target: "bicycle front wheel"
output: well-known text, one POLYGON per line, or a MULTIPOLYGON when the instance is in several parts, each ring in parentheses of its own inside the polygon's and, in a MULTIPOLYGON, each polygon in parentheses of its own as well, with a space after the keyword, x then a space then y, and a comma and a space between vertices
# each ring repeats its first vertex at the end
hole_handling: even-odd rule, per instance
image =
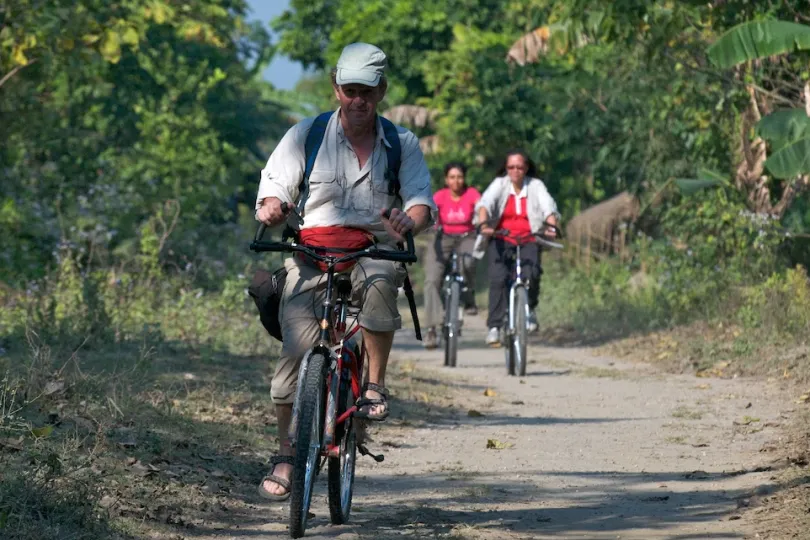
POLYGON ((514 368, 514 374, 520 376, 526 376, 527 360, 528 307, 528 301, 527 292, 524 287, 518 287, 515 292, 515 325, 513 342, 514 368))
MULTIPOLYGON (((339 456, 328 458, 328 497, 331 521, 335 525, 345 524, 349 519, 351 509, 355 471, 357 440, 356 428, 357 424, 355 418, 348 418, 344 423, 336 426, 336 439, 339 443, 339 456)), ((346 411, 353 405, 353 395, 351 389, 351 380, 345 376, 343 381, 341 381, 339 401, 341 405, 338 409, 338 417, 346 411)))
POLYGON ((461 287, 459 281, 453 281, 450 285, 448 293, 448 298, 446 302, 445 331, 445 366, 452 367, 456 367, 459 331, 459 311, 461 291, 461 287))
POLYGON ((325 381, 327 362, 323 354, 317 353, 310 356, 305 380, 298 383, 304 385, 303 390, 300 394, 300 403, 295 404, 298 413, 295 443, 295 454, 291 487, 290 506, 290 534, 292 538, 300 538, 305 532, 315 479, 318 473, 322 444, 325 401, 325 381))

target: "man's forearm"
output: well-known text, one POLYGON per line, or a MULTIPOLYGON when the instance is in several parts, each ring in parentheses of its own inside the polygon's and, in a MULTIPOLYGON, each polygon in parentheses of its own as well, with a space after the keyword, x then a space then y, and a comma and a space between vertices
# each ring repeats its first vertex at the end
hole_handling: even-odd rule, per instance
POLYGON ((426 205, 415 205, 407 210, 406 214, 413 220, 415 224, 413 229, 413 233, 415 236, 430 226, 430 208, 426 205))

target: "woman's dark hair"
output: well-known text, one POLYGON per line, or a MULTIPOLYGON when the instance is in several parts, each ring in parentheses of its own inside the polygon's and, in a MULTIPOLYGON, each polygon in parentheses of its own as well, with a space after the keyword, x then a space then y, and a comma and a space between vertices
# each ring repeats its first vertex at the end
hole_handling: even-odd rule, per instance
POLYGON ((507 151, 502 165, 496 175, 500 177, 507 175, 507 164, 509 157, 517 155, 522 157, 527 166, 526 176, 537 178, 537 170, 536 165, 532 159, 528 155, 525 151, 518 149, 507 151))
POLYGON ((462 175, 466 177, 467 168, 463 163, 459 162, 450 162, 445 165, 443 170, 445 179, 450 171, 455 168, 459 169, 462 173, 462 175))

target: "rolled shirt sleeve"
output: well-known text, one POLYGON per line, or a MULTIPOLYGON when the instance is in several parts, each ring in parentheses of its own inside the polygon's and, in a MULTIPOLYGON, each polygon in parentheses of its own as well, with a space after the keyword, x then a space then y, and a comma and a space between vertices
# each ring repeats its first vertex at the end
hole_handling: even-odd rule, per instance
POLYGON ((486 209, 490 220, 500 217, 500 210, 499 206, 501 195, 503 188, 503 182, 501 178, 494 179, 483 193, 475 206, 474 219, 475 226, 481 225, 478 219, 478 213, 481 207, 486 209))
POLYGON ((542 181, 539 181, 539 189, 537 189, 536 201, 542 212, 542 220, 545 221, 549 216, 554 215, 559 219, 560 217, 555 200, 553 199, 545 185, 542 181))
POLYGON ((262 201, 269 197, 276 197, 283 202, 294 204, 299 194, 299 186, 303 178, 305 166, 304 144, 307 133, 314 119, 307 119, 290 128, 278 144, 272 153, 261 173, 255 208, 257 210, 261 207, 262 201))
POLYGON ((400 184, 400 193, 403 203, 403 211, 407 211, 414 206, 425 205, 430 209, 430 225, 434 224, 437 218, 437 208, 432 194, 430 173, 417 139, 413 133, 403 128, 399 128, 402 158, 399 176, 400 184))

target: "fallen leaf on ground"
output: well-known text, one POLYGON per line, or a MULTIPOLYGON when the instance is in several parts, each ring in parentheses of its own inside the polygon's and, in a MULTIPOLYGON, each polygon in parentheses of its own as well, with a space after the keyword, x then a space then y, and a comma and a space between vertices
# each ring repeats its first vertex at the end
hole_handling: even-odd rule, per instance
POLYGON ((49 381, 45 386, 44 391, 43 389, 43 394, 47 396, 63 391, 65 387, 64 381, 49 381))
POLYGON ((745 416, 742 420, 738 421, 734 421, 734 425, 749 425, 752 423, 758 422, 761 420, 758 418, 754 418, 749 416, 745 416))
POLYGON ((471 408, 468 412, 468 416, 471 417, 482 417, 485 415, 480 412, 476 410, 472 409, 471 408))
POLYGON ((23 450, 23 445, 24 437, 20 436, 19 438, 15 439, 8 438, 0 439, 0 445, 8 450, 19 451, 23 450))
POLYGON ((484 391, 483 395, 487 397, 493 397, 497 395, 497 393, 493 390, 489 388, 488 388, 484 391))
POLYGON ((129 466, 130 470, 134 471, 143 476, 147 476, 154 473, 160 470, 152 465, 144 465, 140 460, 134 460, 136 461, 129 466))
POLYGON ((796 402, 797 403, 806 403, 810 402, 810 392, 809 392, 800 396, 796 402))
POLYGON ((52 425, 48 425, 37 428, 33 428, 31 431, 33 435, 37 438, 41 438, 48 437, 52 433, 54 429, 52 425))
POLYGON ((516 400, 511 402, 512 405, 524 405, 525 403, 523 401, 519 400, 516 400))
POLYGON ((709 384, 701 384, 694 387, 697 389, 705 390, 711 388, 711 385, 709 384))
POLYGON ((488 449, 494 449, 499 450, 509 448, 513 446, 511 443, 504 443, 496 439, 488 439, 486 447, 488 449))
POLYGON ((107 509, 111 507, 117 502, 117 498, 107 495, 105 495, 98 503, 101 508, 107 509))

